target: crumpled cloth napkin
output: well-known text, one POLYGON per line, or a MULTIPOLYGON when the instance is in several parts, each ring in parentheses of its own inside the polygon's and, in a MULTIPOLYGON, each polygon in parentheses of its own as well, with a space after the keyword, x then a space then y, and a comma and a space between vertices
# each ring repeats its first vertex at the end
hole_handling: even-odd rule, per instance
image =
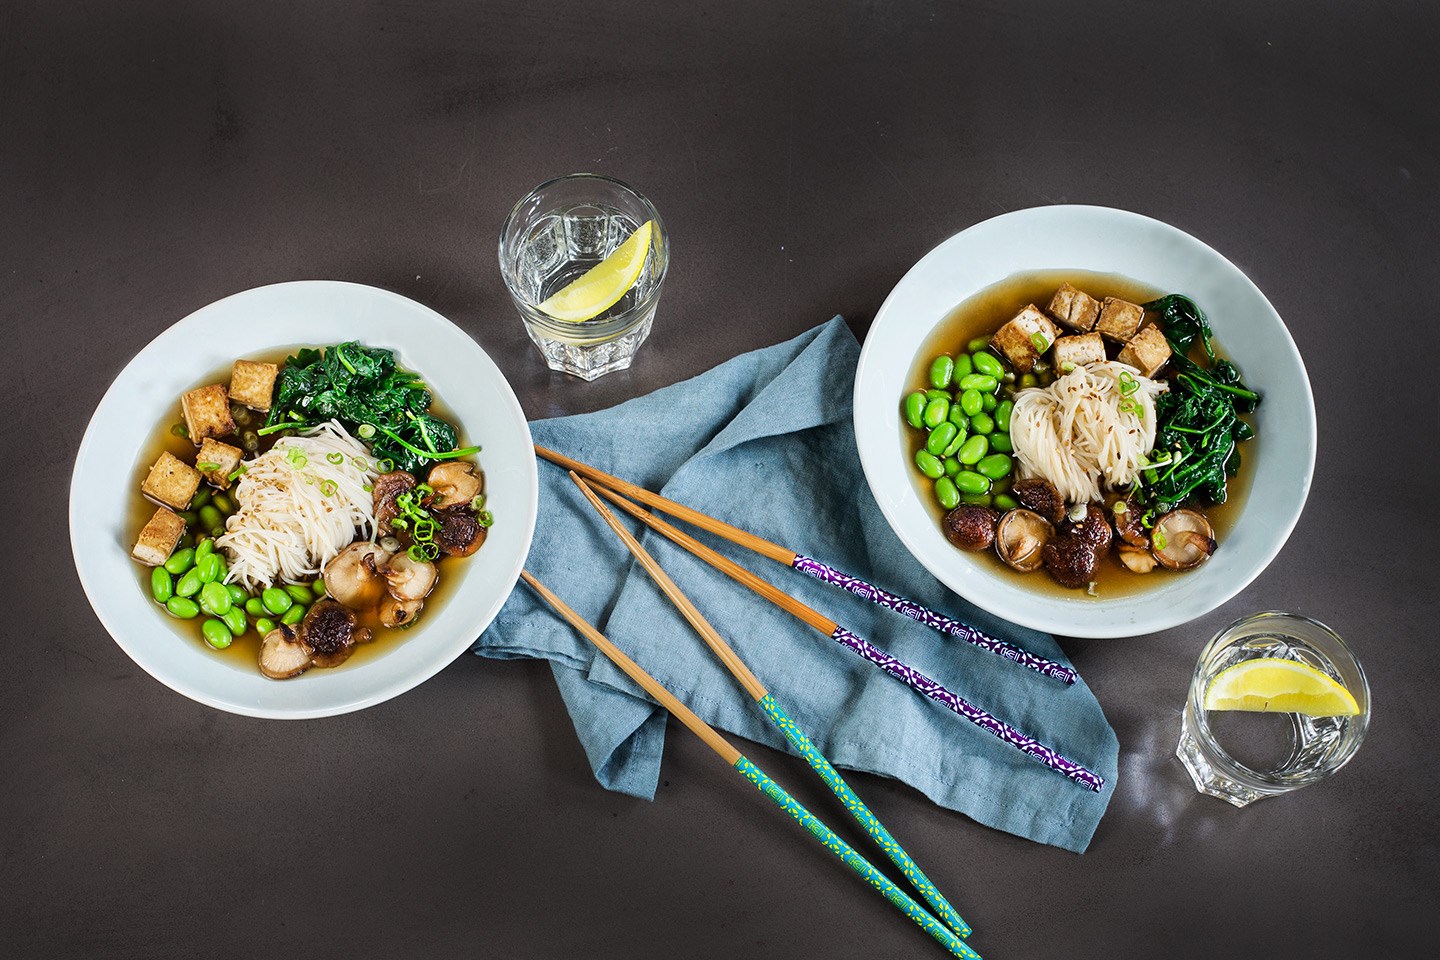
MULTIPOLYGON (((1070 687, 689 527, 701 540, 964 697, 1106 778, 1104 791, 1092 793, 916 692, 656 535, 645 531, 641 541, 834 765, 900 779, 939 804, 1000 830, 1077 852, 1084 851, 1112 795, 1117 777, 1118 740, 1084 680, 1070 687)), ((1052 637, 1000 621, 948 591, 911 557, 888 527, 862 476, 851 419, 852 383, 860 346, 838 316, 792 340, 737 357, 699 376, 600 412, 535 422, 531 431, 539 443, 956 617, 1046 658, 1069 663, 1052 637)), ((786 742, 594 512, 562 469, 541 461, 539 519, 527 567, 708 723, 748 739, 786 750, 786 742)), ((666 713, 521 583, 473 649, 486 658, 547 658, 597 780, 608 789, 653 799, 666 732, 666 713)))

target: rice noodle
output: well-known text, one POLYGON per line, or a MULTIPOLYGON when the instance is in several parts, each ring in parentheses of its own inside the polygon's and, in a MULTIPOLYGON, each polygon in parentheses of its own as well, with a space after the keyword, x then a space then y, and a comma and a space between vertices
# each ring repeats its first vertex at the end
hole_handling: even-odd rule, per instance
POLYGON ((225 581, 239 583, 249 589, 284 582, 297 582, 317 575, 339 551, 359 538, 373 539, 375 523, 370 485, 377 474, 367 448, 333 420, 297 435, 281 437, 267 452, 246 463, 236 491, 237 513, 227 522, 227 532, 218 538, 215 545, 225 552, 230 565, 225 581), (332 463, 338 453, 341 463, 332 463))
POLYGON ((1154 396, 1168 389, 1167 384, 1144 377, 1133 367, 1112 360, 1083 365, 1044 388, 1029 388, 1018 393, 1011 417, 1010 435, 1022 476, 1048 479, 1070 504, 1100 500, 1102 482, 1111 489, 1131 483, 1154 446, 1156 423, 1154 396), (1127 396, 1121 392, 1121 374, 1132 376, 1139 385, 1127 396), (1127 399, 1133 402, 1134 412, 1120 408, 1127 399))

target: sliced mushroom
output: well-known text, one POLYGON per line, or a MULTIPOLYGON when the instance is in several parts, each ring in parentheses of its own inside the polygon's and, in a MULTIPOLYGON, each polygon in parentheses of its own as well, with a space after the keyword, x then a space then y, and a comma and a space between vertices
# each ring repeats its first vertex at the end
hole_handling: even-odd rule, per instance
POLYGON ((259 656, 259 669, 264 676, 279 680, 297 676, 311 666, 313 661, 313 652, 299 641, 293 629, 287 625, 280 625, 266 634, 262 641, 259 656))
POLYGON ((1043 562, 1042 548, 1054 534, 1054 529, 1050 522, 1033 511, 1021 508, 1008 511, 1000 520, 995 532, 995 549, 1001 560, 1014 569, 1029 573, 1039 569, 1043 562))
POLYGON ((1131 545, 1146 550, 1150 549, 1150 538, 1141 521, 1142 510, 1139 504, 1131 497, 1115 501, 1111 508, 1114 519, 1114 528, 1120 539, 1131 545))
POLYGON ((998 516, 994 510, 980 505, 961 505, 951 510, 944 518, 943 529, 946 537, 956 546, 966 550, 979 551, 989 548, 994 541, 998 516))
POLYGON ((1125 542, 1121 542, 1117 548, 1117 555, 1124 566, 1132 572, 1138 574, 1145 574, 1151 572, 1156 565, 1156 559, 1148 549, 1125 542))
POLYGON ((387 595, 381 602, 379 608, 379 617, 382 624, 387 627, 397 627, 402 626, 414 620, 419 614, 423 606, 423 599, 406 600, 387 595))
POLYGON ((486 537, 486 529, 480 525, 474 512, 462 507, 434 511, 433 515, 440 525, 435 537, 445 554, 453 556, 469 556, 479 549, 486 537))
POLYGON ((1113 532, 1104 510, 1097 504, 1091 503, 1086 506, 1080 519, 1074 521, 1074 529, 1080 537, 1093 545, 1099 557, 1107 553, 1113 539, 1113 532))
POLYGON ((1075 528, 1060 533, 1047 542, 1042 549, 1045 567, 1061 585, 1071 588, 1082 588, 1094 579, 1098 556, 1094 545, 1079 535, 1075 528))
POLYGON ((437 465, 430 470, 427 482, 434 492, 433 506, 440 509, 468 504, 483 491, 483 475, 474 463, 467 461, 451 460, 437 465))
POLYGON ((301 621, 299 635, 301 643, 313 650, 313 664, 320 667, 333 667, 347 660, 362 635, 368 640, 368 629, 359 626, 355 612, 347 606, 327 597, 316 601, 301 621))
POLYGON ((1206 560, 1217 549, 1213 529, 1202 513, 1188 509, 1177 509, 1165 514, 1156 521, 1152 535, 1153 554, 1162 566, 1174 570, 1183 570, 1193 568, 1206 560))
POLYGON ((438 578, 438 572, 435 564, 428 561, 416 561, 407 554, 402 552, 392 557, 382 570, 391 597, 400 601, 419 601, 424 599, 434 587, 438 578))
POLYGON ((391 522, 400 514, 396 500, 400 494, 414 489, 417 485, 415 477, 407 471, 396 470, 376 477, 372 484, 372 497, 378 532, 382 535, 387 534, 391 531, 391 522))
POLYGON ((1015 481, 1012 487, 1011 494, 1022 506, 1036 513, 1053 524, 1058 524, 1065 516, 1065 502, 1055 485, 1042 478, 1029 478, 1015 481))
POLYGON ((390 555, 375 544, 367 541, 357 541, 344 549, 326 565, 323 575, 327 594, 341 604, 354 609, 367 609, 376 605, 385 593, 386 581, 378 569, 390 559, 390 555))

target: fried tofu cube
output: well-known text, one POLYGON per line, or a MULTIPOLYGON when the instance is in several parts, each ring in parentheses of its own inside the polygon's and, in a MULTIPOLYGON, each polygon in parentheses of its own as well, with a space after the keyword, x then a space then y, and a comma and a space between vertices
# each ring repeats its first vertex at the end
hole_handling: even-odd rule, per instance
POLYGON ((1068 373, 1085 364, 1096 362, 1103 362, 1106 358, 1105 348, 1101 335, 1094 332, 1078 335, 1061 337, 1055 341, 1053 358, 1056 371, 1061 374, 1068 373))
POLYGON ((197 455, 196 468, 209 483, 222 490, 228 489, 230 483, 229 476, 236 468, 243 457, 243 451, 239 448, 206 437, 203 441, 197 455))
POLYGON ((1134 367, 1145 377, 1152 377, 1169 359, 1172 353, 1170 345, 1157 326, 1151 325, 1146 327, 1128 341, 1117 356, 1118 361, 1134 367))
POLYGON ((145 565, 153 567, 161 565, 169 558, 186 527, 185 521, 175 513, 164 507, 159 507, 142 529, 132 552, 132 558, 145 565))
POLYGON ((189 391, 181 396, 182 411, 191 441, 198 444, 206 437, 219 437, 235 433, 236 427, 230 412, 228 394, 225 386, 216 384, 189 391))
POLYGON ((167 451, 162 453, 150 470, 141 487, 142 494, 153 501, 176 510, 183 510, 188 507, 200 483, 201 473, 167 451))
POLYGON ((1061 323, 1073 329, 1083 332, 1092 330, 1100 314, 1101 305, 1098 300, 1068 283, 1063 283, 1056 292, 1048 307, 1048 313, 1061 323))
POLYGON ((1054 323, 1034 305, 1030 304, 997 331, 992 338, 992 345, 1002 353, 1016 371, 1022 374, 1030 372, 1041 355, 1045 353, 1056 340, 1059 332, 1054 323))
POLYGON ((229 389, 229 397, 233 401, 258 411, 270 411, 272 396, 279 369, 276 364, 237 359, 234 363, 229 389))
POLYGON ((1118 298, 1106 297, 1101 304, 1101 310, 1094 329, 1108 339, 1123 343, 1131 339, 1137 332, 1144 318, 1144 311, 1141 306, 1118 298))

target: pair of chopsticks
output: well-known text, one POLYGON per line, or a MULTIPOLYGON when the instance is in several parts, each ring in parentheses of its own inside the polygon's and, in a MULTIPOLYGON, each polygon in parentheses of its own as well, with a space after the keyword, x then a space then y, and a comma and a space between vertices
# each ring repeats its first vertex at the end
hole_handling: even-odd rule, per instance
MULTIPOLYGON (((601 484, 600 492, 617 506, 725 574, 911 687, 1055 771, 1090 790, 1100 792, 1105 784, 1102 777, 959 696, 928 676, 873 645, 676 528, 618 495, 617 490, 784 563, 784 554, 818 567, 830 568, 649 491, 537 445, 536 450, 544 458, 571 470, 572 477, 580 473, 601 484)), ((594 504, 604 510, 585 484, 580 484, 594 504)), ((870 594, 846 587, 861 597, 870 594)), ((837 573, 841 579, 864 583, 837 573)), ((1067 669, 1046 659, 1059 670, 1067 669)))
MULTIPOLYGON (((520 575, 553 609, 725 761, 811 834, 825 847, 952 954, 964 960, 980 960, 979 955, 961 938, 971 931, 916 867, 905 871, 907 878, 933 905, 936 897, 947 909, 959 929, 942 923, 764 773, 762 769, 739 751, 525 569, 520 575)), ((787 717, 781 730, 790 729, 806 746, 806 759, 816 756, 836 781, 826 780, 839 794, 841 787, 874 826, 861 819, 873 837, 878 829, 891 845, 881 847, 895 860, 895 851, 905 854, 858 798, 787 717)), ((772 700, 766 716, 784 717, 772 700)), ((847 802, 847 807, 860 820, 860 814, 847 802)), ((734 657, 741 670, 748 674, 748 670, 734 657)))

